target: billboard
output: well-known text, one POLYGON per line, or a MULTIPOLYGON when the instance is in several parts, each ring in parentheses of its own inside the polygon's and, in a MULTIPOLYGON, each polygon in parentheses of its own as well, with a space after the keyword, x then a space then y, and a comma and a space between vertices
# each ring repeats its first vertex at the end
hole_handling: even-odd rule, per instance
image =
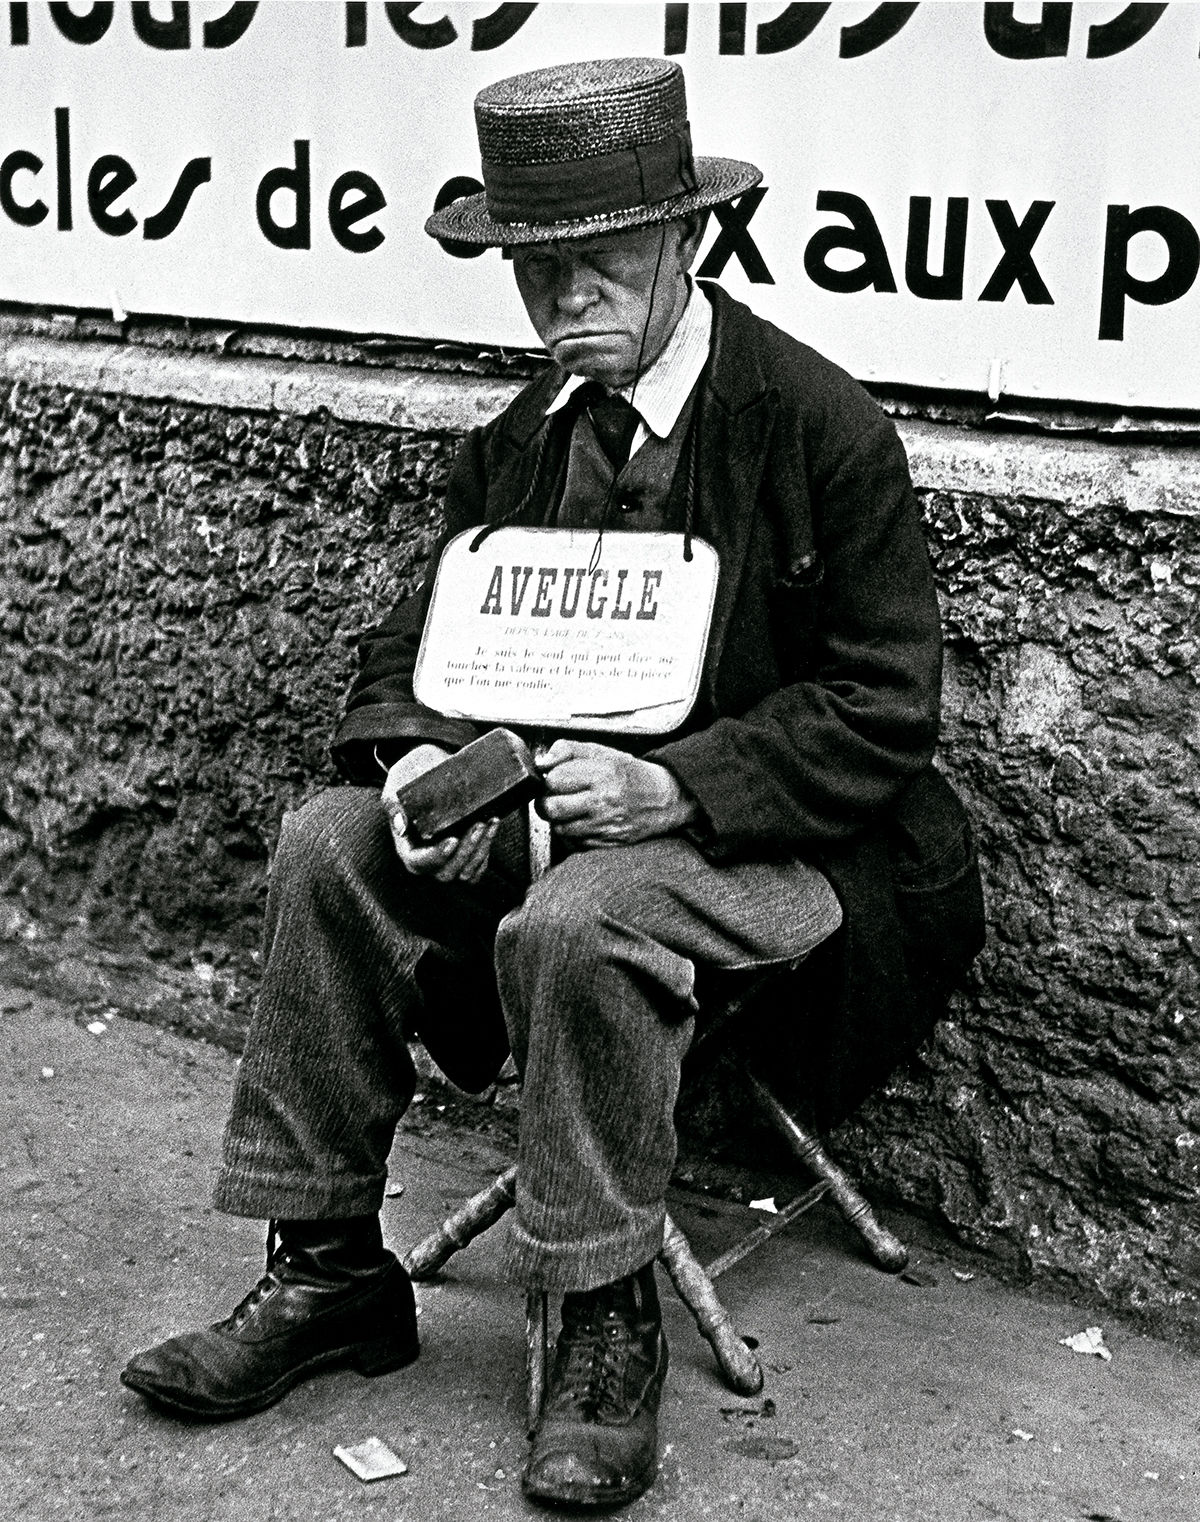
POLYGON ((1200 409, 1200 175, 1200 6, 1188 4, 1054 3, 616 4, 384 3, 380 0, 31 1, 0 6, 0 300, 524 347, 534 342, 501 255, 446 251, 421 231, 433 206, 474 186, 479 170, 470 101, 482 85, 508 74, 573 57, 668 54, 684 65, 696 151, 750 158, 764 169, 764 184, 712 219, 698 268, 866 381, 1152 408, 1200 409))

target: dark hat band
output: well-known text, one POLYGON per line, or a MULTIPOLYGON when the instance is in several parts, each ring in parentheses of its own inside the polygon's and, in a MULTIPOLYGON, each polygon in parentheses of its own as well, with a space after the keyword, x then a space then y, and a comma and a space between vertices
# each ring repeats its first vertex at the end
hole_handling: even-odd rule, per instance
POLYGON ((665 203, 697 188, 690 133, 686 124, 674 134, 649 144, 557 163, 505 164, 482 162, 488 214, 497 223, 548 224, 665 203))

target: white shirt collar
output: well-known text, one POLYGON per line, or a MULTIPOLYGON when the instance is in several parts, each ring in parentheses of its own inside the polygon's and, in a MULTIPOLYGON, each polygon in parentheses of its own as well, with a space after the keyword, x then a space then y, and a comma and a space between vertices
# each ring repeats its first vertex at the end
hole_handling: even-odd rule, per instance
MULTIPOLYGON (((647 430, 660 438, 666 438, 676 423, 708 357, 712 325, 712 311, 710 303, 689 280, 689 297, 678 323, 660 354, 635 383, 620 390, 619 394, 634 405, 642 424, 634 441, 634 450, 645 440, 647 430)), ((569 375, 547 410, 548 415, 559 410, 585 381, 583 376, 569 375)))

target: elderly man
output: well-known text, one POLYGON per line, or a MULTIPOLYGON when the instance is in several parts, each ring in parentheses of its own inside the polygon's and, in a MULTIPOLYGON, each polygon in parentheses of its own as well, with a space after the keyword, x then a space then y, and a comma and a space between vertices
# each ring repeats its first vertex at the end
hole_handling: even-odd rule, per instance
POLYGON ((429 594, 399 608, 372 634, 333 752, 352 785, 323 794, 286 819, 271 879, 263 985, 233 1100, 216 1200, 223 1211, 271 1219, 279 1237, 265 1276, 225 1322, 166 1342, 131 1361, 122 1380, 167 1410, 197 1418, 257 1411, 317 1370, 342 1363, 373 1374, 408 1363, 418 1352, 411 1286, 381 1239, 378 1218, 390 1142, 415 1085, 405 1036, 415 1027, 447 1074, 470 1088, 488 1084, 511 1048, 523 1077, 518 1187, 506 1254, 515 1281, 563 1292, 562 1323, 546 1403, 522 1479, 526 1494, 541 1501, 615 1506, 643 1492, 656 1472, 656 1412, 668 1361, 653 1277, 675 1151, 673 1108, 696 1013, 697 974, 795 961, 827 942, 824 1008, 804 1022, 827 1065, 827 1094, 851 1103, 928 1023, 932 995, 974 950, 973 912, 945 917, 973 875, 962 812, 929 765, 937 730, 941 649, 937 607, 903 451, 890 424, 847 375, 722 293, 690 280, 707 208, 739 196, 760 178, 745 162, 692 156, 680 68, 664 59, 623 59, 545 69, 491 86, 475 102, 486 192, 449 205, 426 224, 432 235, 504 248, 530 319, 554 362, 498 419, 466 440, 447 487, 445 535, 496 523, 659 530, 706 539, 719 553, 719 580, 699 699, 682 726, 646 741, 560 737, 537 751, 554 864, 532 887, 517 821, 488 820, 434 845, 418 843, 380 803, 387 796, 481 732, 416 702, 411 680, 429 594))

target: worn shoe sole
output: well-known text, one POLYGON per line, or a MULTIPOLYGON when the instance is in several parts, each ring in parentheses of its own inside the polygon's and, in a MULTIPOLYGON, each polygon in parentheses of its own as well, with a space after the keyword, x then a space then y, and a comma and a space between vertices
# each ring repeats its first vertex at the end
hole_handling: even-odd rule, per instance
POLYGON ((414 1362, 420 1351, 416 1337, 397 1346, 381 1346, 378 1342, 363 1343, 320 1353, 289 1369, 274 1383, 236 1402, 221 1402, 214 1399, 190 1399, 188 1394, 163 1388, 127 1369, 120 1373, 120 1382, 169 1414, 193 1421, 231 1420, 253 1414, 275 1404, 300 1383, 318 1372, 347 1366, 367 1377, 381 1376, 414 1362))
POLYGON ((523 1473, 521 1479, 522 1492, 529 1499, 543 1504, 569 1506, 579 1508, 614 1508, 628 1504, 642 1495, 651 1487, 657 1475, 657 1455, 647 1470, 619 1486, 606 1487, 565 1482, 559 1483, 539 1482, 535 1484, 523 1473))
POLYGON ((535 1477, 530 1471, 546 1456, 537 1454, 537 1440, 521 1475, 521 1491, 530 1500, 547 1505, 599 1509, 615 1509, 636 1500, 653 1485, 658 1473, 657 1430, 658 1405, 668 1369, 669 1353, 665 1337, 659 1335, 659 1357, 652 1388, 646 1395, 652 1403, 655 1433, 644 1467, 621 1482, 607 1485, 590 1481, 543 1475, 535 1477))

